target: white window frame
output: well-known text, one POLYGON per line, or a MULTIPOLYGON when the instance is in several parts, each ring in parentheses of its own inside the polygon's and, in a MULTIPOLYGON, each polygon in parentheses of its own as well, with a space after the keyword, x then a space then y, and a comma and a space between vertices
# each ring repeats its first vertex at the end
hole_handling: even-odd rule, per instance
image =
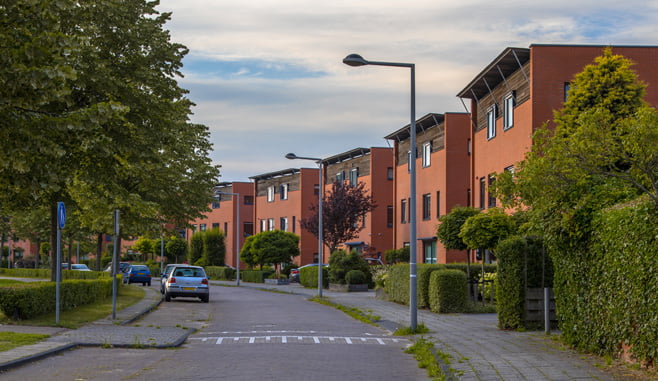
POLYGON ((357 167, 350 169, 349 179, 350 185, 352 187, 357 185, 359 174, 359 168, 357 167))
POLYGON ((280 220, 280 230, 284 231, 288 231, 288 218, 286 217, 281 217, 280 220))
POLYGON ((280 199, 283 200, 287 200, 288 198, 289 184, 284 184, 280 186, 280 199))
POLYGON ((504 130, 506 130, 513 127, 514 123, 514 114, 515 100, 515 96, 514 92, 510 92, 504 99, 504 130))
POLYGON ((260 222, 260 232, 266 231, 267 224, 265 219, 261 219, 260 222))
POLYGON ((268 186, 267 191, 267 202, 274 202, 274 199, 275 189, 274 185, 270 185, 272 186, 268 186))
POLYGON ((487 139, 491 139, 495 138, 496 134, 496 107, 497 106, 493 105, 491 107, 487 109, 486 115, 487 127, 487 139))
POLYGON ((275 229, 275 223, 274 218, 270 218, 267 220, 268 224, 268 231, 271 231, 275 229))
POLYGON ((422 151, 422 166, 423 168, 428 167, 431 165, 431 156, 432 146, 431 142, 427 142, 423 144, 422 151))

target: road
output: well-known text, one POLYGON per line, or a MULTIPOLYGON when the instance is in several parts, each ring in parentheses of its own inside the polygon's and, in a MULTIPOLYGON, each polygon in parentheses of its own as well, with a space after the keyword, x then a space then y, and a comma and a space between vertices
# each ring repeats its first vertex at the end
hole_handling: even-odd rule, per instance
POLYGON ((425 380, 427 376, 410 354, 404 354, 404 348, 410 343, 407 339, 388 335, 386 331, 357 321, 333 308, 307 301, 304 296, 269 292, 244 288, 212 286, 210 303, 206 304, 194 299, 177 298, 163 305, 134 324, 155 327, 180 326, 198 329, 181 348, 170 350, 102 348, 80 348, 15 369, 2 374, 3 380, 201 380, 229 379, 234 380, 425 380))

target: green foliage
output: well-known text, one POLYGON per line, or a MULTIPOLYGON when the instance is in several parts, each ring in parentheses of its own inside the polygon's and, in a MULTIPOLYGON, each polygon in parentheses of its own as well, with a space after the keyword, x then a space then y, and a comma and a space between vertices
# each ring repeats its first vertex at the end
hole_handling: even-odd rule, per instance
POLYGON ((148 259, 154 255, 155 251, 156 244, 153 240, 146 237, 140 237, 131 247, 133 251, 140 252, 141 256, 140 260, 144 261, 148 259))
POLYGON ((499 208, 492 208, 483 213, 480 213, 466 219, 460 230, 459 236, 469 249, 485 249, 494 250, 500 240, 504 239, 515 231, 515 226, 511 217, 499 208))
MULTIPOLYGON (((55 310, 55 292, 56 284, 52 282, 34 282, 18 286, 0 287, 0 308, 7 317, 16 320, 32 318, 55 310)), ((60 285, 60 309, 69 310, 77 306, 91 303, 110 296, 112 292, 112 279, 106 278, 97 280, 72 280, 62 281, 60 285)))
POLYGON ((443 370, 434 353, 434 342, 421 338, 405 350, 405 353, 413 354, 418 363, 418 367, 426 370, 429 377, 433 380, 446 380, 446 375, 443 370))
POLYGON ((446 249, 465 250, 469 248, 459 235, 462 227, 466 221, 468 219, 480 213, 480 210, 472 207, 455 207, 448 214, 444 215, 439 218, 439 224, 437 230, 437 236, 439 241, 443 244, 446 249))
POLYGON ((502 329, 520 329, 525 327, 525 289, 524 274, 525 254, 528 250, 527 244, 524 238, 517 236, 511 236, 504 240, 499 244, 497 252, 498 264, 498 271, 495 288, 497 304, 496 305, 498 317, 498 326, 502 329))
POLYGON ((610 208, 597 213, 592 223, 595 227, 591 251, 582 256, 578 262, 567 261, 563 256, 556 256, 556 268, 555 287, 563 336, 569 344, 600 354, 616 355, 622 342, 628 344, 632 354, 641 362, 655 363, 658 359, 658 274, 656 270, 656 259, 658 255, 658 211, 652 202, 644 197, 631 203, 610 208))
POLYGON ((430 309, 434 312, 441 313, 450 313, 465 312, 467 307, 468 297, 466 274, 458 270, 439 270, 432 273, 430 277, 429 298, 430 309))
MULTIPOLYGON (((229 267, 207 266, 209 267, 205 267, 205 271, 207 276, 211 279, 216 280, 234 280, 236 277, 236 270, 229 267)), ((241 271, 241 279, 242 277, 243 271, 241 271)))
MULTIPOLYGON (((302 286, 310 288, 318 288, 318 268, 315 266, 308 266, 300 269, 299 279, 302 286)), ((323 266, 322 271, 323 288, 327 288, 329 284, 329 274, 327 268, 323 266)))
POLYGON ((247 239, 241 250, 240 258, 245 263, 252 267, 256 265, 263 266, 267 264, 272 264, 277 267, 282 263, 291 263, 293 258, 299 255, 299 236, 292 233, 279 230, 261 232, 247 238, 247 239))
POLYGON ((346 273, 345 278, 345 283, 348 284, 364 284, 368 283, 367 280, 366 276, 364 272, 360 270, 351 270, 346 273))
POLYGON ((391 301, 402 304, 409 304, 409 284, 410 264, 398 264, 390 267, 389 270, 387 280, 385 284, 385 291, 391 301))
POLYGON ((204 251, 203 249, 204 266, 224 266, 226 251, 224 233, 218 229, 214 229, 205 232, 204 237, 204 251))
POLYGON ((346 274, 352 270, 361 270, 367 278, 365 283, 372 283, 372 276, 367 262, 358 252, 353 251, 348 254, 343 250, 333 251, 330 257, 329 264, 329 277, 331 283, 346 284, 346 274))
POLYGON ((257 270, 240 270, 240 276, 241 280, 245 282, 258 283, 264 283, 264 279, 268 278, 274 272, 270 270, 265 271, 257 270))
POLYGON ((417 272, 417 292, 418 290, 417 304, 418 308, 428 308, 430 305, 429 301, 430 289, 429 291, 430 283, 430 277, 433 271, 441 270, 447 268, 441 264, 418 264, 416 274, 417 272))
POLYGON ((187 257, 188 245, 186 240, 180 237, 171 237, 166 241, 165 248, 165 253, 167 260, 171 263, 179 263, 183 261, 187 257))
POLYGON ((410 259, 409 254, 409 246, 398 249, 392 249, 384 251, 384 258, 387 264, 408 263, 410 259))
POLYGON ((190 240, 190 244, 188 254, 188 263, 192 264, 196 264, 200 260, 201 260, 203 256, 204 246, 204 232, 197 232, 192 235, 190 240))
POLYGON ((299 267, 299 266, 293 263, 288 263, 287 265, 286 263, 281 271, 281 273, 287 276, 287 277, 289 276, 292 269, 295 269, 299 267))

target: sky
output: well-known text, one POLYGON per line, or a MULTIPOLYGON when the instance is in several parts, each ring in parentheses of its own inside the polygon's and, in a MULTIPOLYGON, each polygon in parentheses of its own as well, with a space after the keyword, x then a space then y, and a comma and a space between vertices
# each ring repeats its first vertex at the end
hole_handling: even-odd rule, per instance
POLYGON ((462 112, 469 111, 456 95, 506 47, 528 48, 532 44, 658 45, 658 0, 542 0, 530 1, 502 0, 495 2, 479 0, 333 0, 329 1, 291 0, 161 0, 157 10, 172 13, 171 20, 165 27, 170 31, 172 41, 186 46, 189 50, 178 85, 190 91, 188 97, 196 104, 190 121, 208 126, 213 150, 211 157, 214 163, 222 166, 220 182, 250 181, 249 177, 289 168, 314 167, 313 162, 284 159, 285 154, 292 152, 300 156, 325 158, 359 147, 391 147, 384 137, 410 123, 410 72, 408 68, 373 66, 351 67, 341 63, 345 56, 355 52, 372 61, 414 63, 416 74, 416 120, 428 113, 462 112))

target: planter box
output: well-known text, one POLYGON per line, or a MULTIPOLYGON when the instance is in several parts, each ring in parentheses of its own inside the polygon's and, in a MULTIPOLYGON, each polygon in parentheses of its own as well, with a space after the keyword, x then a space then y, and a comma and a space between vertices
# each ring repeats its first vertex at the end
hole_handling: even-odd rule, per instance
POLYGON ((343 284, 336 284, 330 283, 329 286, 329 291, 340 292, 367 292, 368 290, 368 284, 349 284, 351 285, 343 284))
POLYGON ((288 285, 290 281, 288 280, 290 279, 265 279, 265 284, 284 285, 288 285))

